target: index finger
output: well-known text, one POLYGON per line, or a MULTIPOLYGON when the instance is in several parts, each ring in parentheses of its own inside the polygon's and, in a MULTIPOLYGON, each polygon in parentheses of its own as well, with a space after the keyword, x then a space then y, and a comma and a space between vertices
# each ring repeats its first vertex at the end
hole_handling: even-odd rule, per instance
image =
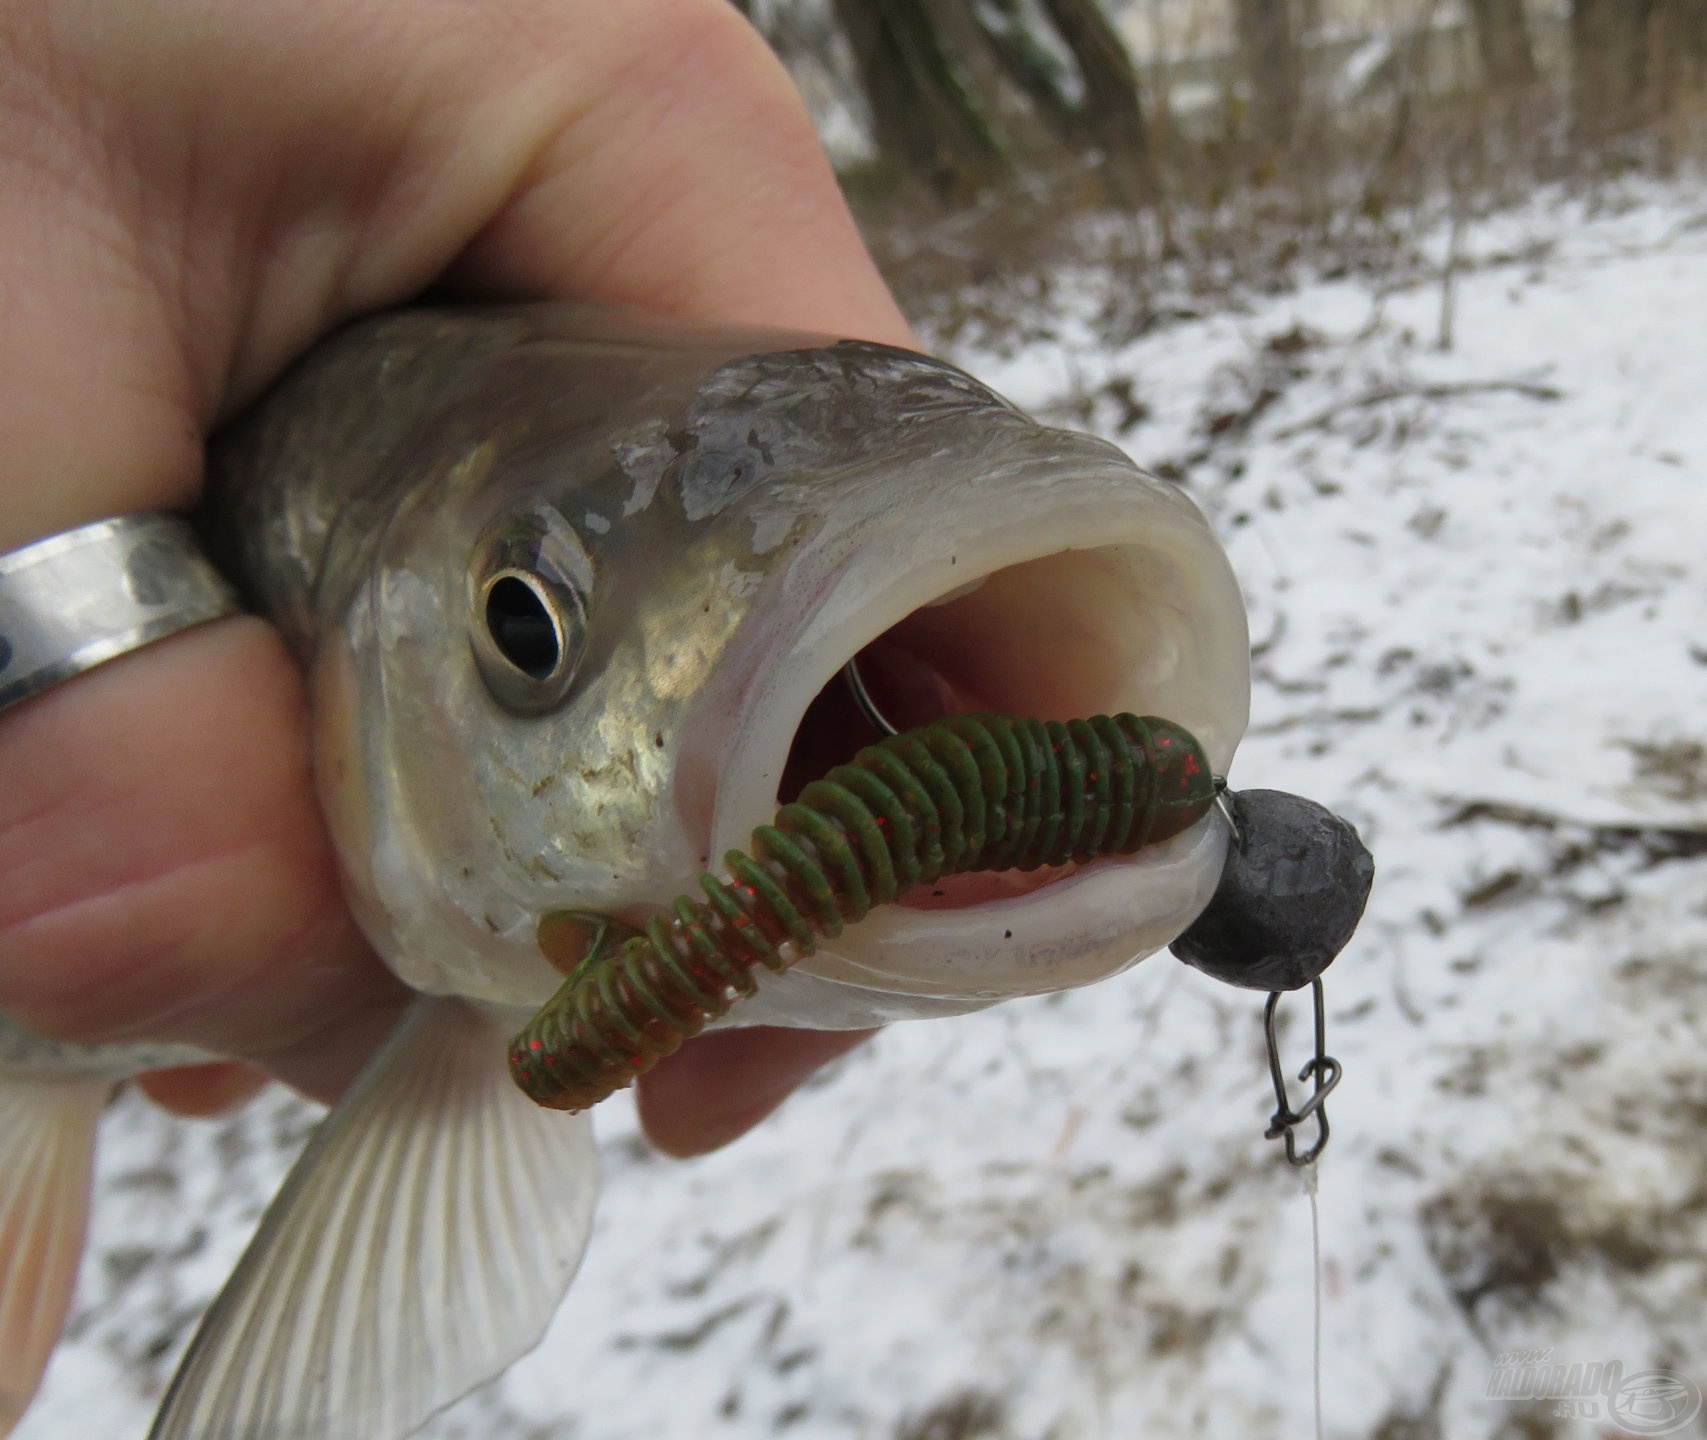
POLYGON ((605 23, 612 61, 596 69, 595 89, 572 122, 550 137, 505 206, 454 267, 453 278, 511 295, 596 298, 680 314, 830 332, 908 346, 914 339, 859 235, 799 93, 766 43, 731 5, 660 0, 605 23))

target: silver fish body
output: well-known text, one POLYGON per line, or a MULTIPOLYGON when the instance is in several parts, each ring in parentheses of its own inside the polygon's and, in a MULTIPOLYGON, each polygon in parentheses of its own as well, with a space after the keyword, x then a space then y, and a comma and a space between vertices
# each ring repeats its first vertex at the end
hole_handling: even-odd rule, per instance
MULTIPOLYGON (((1058 718, 1123 709, 1170 716, 1192 730, 1223 769, 1245 724, 1248 685, 1243 603, 1220 548, 1190 501, 1100 441, 1038 426, 954 368, 881 346, 685 327, 541 307, 471 315, 405 314, 370 323, 322 351, 216 458, 216 502, 234 565, 313 670, 321 790, 364 926, 400 975, 418 989, 532 1008, 560 981, 534 942, 540 916, 556 908, 650 915, 774 814, 784 767, 809 707, 856 652, 898 627, 911 656, 948 671, 981 707, 1058 718), (506 569, 567 595, 577 664, 566 690, 531 709, 496 691, 479 657, 484 586, 506 569)), ((1219 871, 1221 832, 1211 824, 1166 855, 1084 876, 1002 913, 900 909, 872 917, 732 1018, 843 1027, 946 1011, 1101 978, 1171 939, 1203 905, 1219 871)))
MULTIPOLYGON (((194 1341, 154 1428, 155 1440, 401 1437, 536 1342, 572 1275, 589 1225, 597 1173, 587 1121, 534 1110, 507 1084, 503 1036, 560 983, 535 934, 553 911, 592 910, 643 921, 767 821, 804 775, 852 752, 862 724, 838 677, 855 655, 908 725, 974 707, 1058 719, 1119 710, 1165 715, 1192 730, 1223 774, 1245 725, 1249 685, 1244 608, 1225 556, 1191 501, 1101 441, 1040 426, 955 368, 889 347, 557 306, 399 313, 364 322, 323 345, 212 448, 207 532, 216 554, 286 636, 311 676, 316 774, 357 919, 389 965, 425 998, 320 1129, 194 1341), (439 1250, 407 1253, 386 1237, 400 1209, 439 1250)), ((1151 851, 1049 875, 981 881, 878 911, 737 1007, 728 1021, 844 1028, 955 1012, 1104 978, 1175 938, 1210 899, 1227 840, 1214 816, 1151 851)), ((35 1052, 0 1029, 0 1088, 35 1052)))

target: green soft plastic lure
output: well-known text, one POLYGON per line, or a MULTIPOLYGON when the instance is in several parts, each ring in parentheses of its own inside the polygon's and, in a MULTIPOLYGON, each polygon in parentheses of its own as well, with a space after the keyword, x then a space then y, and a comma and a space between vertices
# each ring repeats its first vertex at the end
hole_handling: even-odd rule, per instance
POLYGON ((541 1106, 584 1110, 624 1086, 756 989, 755 967, 781 972, 877 906, 949 874, 1044 867, 1137 851, 1180 834, 1204 816, 1215 800, 1215 785, 1202 749, 1187 730, 1165 719, 1120 714, 1061 722, 964 713, 890 736, 835 767, 753 834, 749 853, 726 854, 727 878, 702 874, 703 900, 681 897, 642 931, 602 915, 560 911, 541 923, 541 948, 573 966, 566 982, 513 1042, 509 1063, 517 1084, 541 1106))

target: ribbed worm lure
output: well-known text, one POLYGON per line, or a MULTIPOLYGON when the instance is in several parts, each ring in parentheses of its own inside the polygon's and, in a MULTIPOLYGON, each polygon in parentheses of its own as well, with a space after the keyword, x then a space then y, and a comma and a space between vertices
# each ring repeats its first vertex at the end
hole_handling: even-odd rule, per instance
MULTIPOLYGON (((1363 913, 1373 881, 1373 859, 1351 823, 1303 797, 1272 790, 1230 791, 1221 777, 1214 777, 1215 801, 1227 823, 1232 841, 1217 890, 1200 916, 1170 947, 1179 959, 1228 984, 1269 991, 1262 1022, 1276 1106, 1264 1138, 1283 1138, 1287 1163, 1301 1169, 1311 1166, 1325 1149, 1330 1132, 1324 1101, 1342 1077, 1341 1063, 1326 1053, 1325 1005, 1321 975, 1349 941, 1363 913), (1292 1108, 1279 1055, 1276 1008, 1283 992, 1309 985, 1313 991, 1314 1052, 1296 1078, 1314 1081, 1312 1092, 1296 1110, 1292 1108), (1317 1136, 1305 1150, 1298 1149, 1296 1129, 1313 1115, 1317 1136)), ((842 675, 856 707, 880 733, 897 734, 868 691, 855 660, 848 663, 842 675)))
POLYGON ((641 932, 603 915, 561 914, 542 923, 542 946, 562 951, 565 929, 582 957, 563 985, 512 1043, 509 1065, 518 1086, 541 1106, 584 1110, 623 1086, 756 989, 755 968, 783 971, 872 908, 950 873, 1031 869, 1140 850, 1188 830, 1215 804, 1216 789, 1202 750, 1189 731, 1164 719, 1121 714, 1060 722, 963 713, 887 737, 833 768, 752 835, 751 853, 726 854, 727 878, 701 875, 705 899, 677 898, 670 918, 657 916, 641 932))

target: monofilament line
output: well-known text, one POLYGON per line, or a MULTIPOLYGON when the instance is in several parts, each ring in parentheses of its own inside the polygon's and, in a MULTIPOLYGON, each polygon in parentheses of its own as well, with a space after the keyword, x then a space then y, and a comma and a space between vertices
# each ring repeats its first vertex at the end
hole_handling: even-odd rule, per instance
POLYGON ((1324 1440, 1322 1393, 1322 1264, 1320 1240, 1317 1165, 1313 1161, 1301 1168, 1301 1177, 1311 1210, 1314 1290, 1313 1305, 1313 1379, 1315 1440, 1324 1440))

